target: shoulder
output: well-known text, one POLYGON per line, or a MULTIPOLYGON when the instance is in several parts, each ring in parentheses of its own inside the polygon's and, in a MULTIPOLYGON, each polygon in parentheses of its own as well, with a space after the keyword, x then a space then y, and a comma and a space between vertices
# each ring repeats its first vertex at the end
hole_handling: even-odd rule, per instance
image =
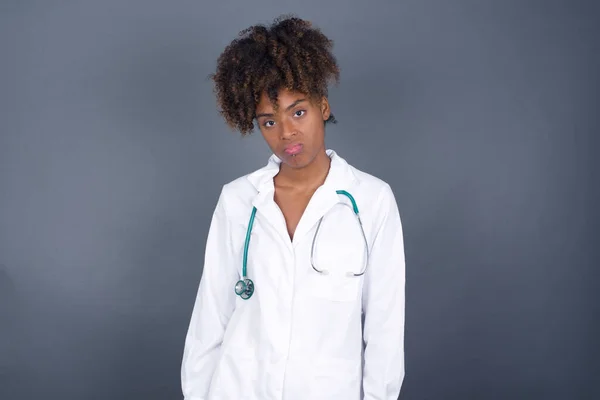
POLYGON ((371 232, 379 232, 386 223, 386 221, 391 221, 401 228, 400 213, 395 194, 390 184, 386 181, 374 175, 350 166, 355 177, 355 191, 360 199, 360 203, 364 206, 360 207, 363 221, 367 228, 371 232))
POLYGON ((395 202, 395 198, 394 193, 389 183, 381 178, 350 165, 348 165, 356 179, 356 184, 359 191, 368 197, 369 197, 373 204, 380 204, 383 202, 389 203, 390 201, 395 202))
POLYGON ((236 210, 246 210, 247 208, 252 206, 252 202, 258 192, 255 186, 250 178, 261 172, 265 168, 262 168, 239 177, 222 185, 218 203, 225 211, 229 215, 236 210))
POLYGON ((256 190, 248 178, 251 174, 246 174, 224 184, 222 188, 222 196, 229 201, 233 201, 242 197, 246 197, 251 194, 256 193, 256 190))

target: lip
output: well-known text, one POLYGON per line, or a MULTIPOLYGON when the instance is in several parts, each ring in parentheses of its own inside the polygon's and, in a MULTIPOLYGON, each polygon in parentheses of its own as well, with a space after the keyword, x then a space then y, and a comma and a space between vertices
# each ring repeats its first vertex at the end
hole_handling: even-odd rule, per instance
POLYGON ((300 143, 294 143, 296 144, 291 144, 285 147, 284 152, 288 155, 293 156, 298 154, 302 151, 303 147, 304 146, 300 143))

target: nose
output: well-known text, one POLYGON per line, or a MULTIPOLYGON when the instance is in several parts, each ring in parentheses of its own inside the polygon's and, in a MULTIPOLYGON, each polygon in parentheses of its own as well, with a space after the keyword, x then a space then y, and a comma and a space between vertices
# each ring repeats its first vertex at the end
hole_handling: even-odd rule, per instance
POLYGON ((281 122, 281 139, 285 140, 289 140, 296 136, 298 132, 297 131, 296 127, 293 121, 285 120, 281 122))

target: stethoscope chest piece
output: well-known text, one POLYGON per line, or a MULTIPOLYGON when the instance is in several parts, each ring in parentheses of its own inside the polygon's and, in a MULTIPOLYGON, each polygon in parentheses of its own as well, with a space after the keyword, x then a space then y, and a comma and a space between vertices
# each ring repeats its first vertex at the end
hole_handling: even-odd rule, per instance
POLYGON ((235 288, 235 293, 245 300, 249 299, 253 294, 254 292, 254 284, 252 280, 248 278, 247 278, 240 280, 236 283, 235 288))

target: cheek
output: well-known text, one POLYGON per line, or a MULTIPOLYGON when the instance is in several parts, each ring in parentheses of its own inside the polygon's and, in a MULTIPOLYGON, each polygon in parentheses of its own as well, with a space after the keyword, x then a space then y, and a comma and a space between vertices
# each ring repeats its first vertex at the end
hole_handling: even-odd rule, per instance
POLYGON ((309 134, 310 134, 311 140, 316 141, 320 141, 324 136, 324 123, 325 122, 320 119, 313 119, 315 120, 311 120, 310 125, 306 127, 309 134))
POLYGON ((273 150, 276 146, 278 141, 278 137, 279 137, 275 129, 270 129, 267 131, 263 131, 261 128, 261 133, 263 138, 269 147, 273 150))

